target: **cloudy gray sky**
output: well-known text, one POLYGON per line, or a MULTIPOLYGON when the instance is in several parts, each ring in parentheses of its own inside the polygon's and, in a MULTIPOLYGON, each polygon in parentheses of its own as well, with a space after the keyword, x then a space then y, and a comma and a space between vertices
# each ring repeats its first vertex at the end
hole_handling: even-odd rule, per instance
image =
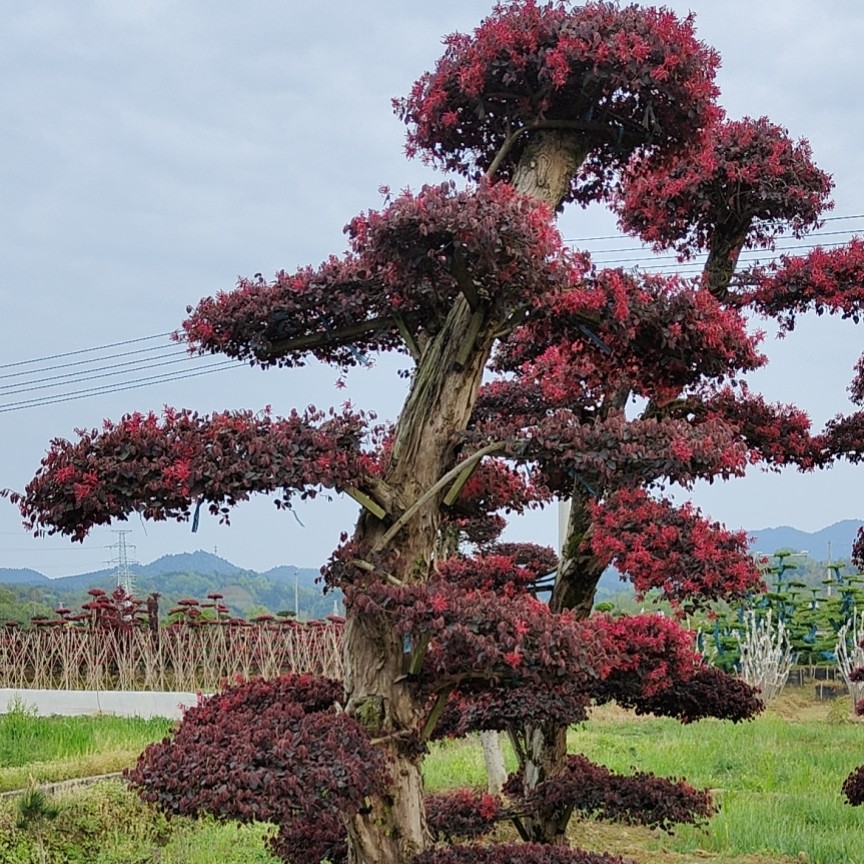
MULTIPOLYGON (((441 178, 420 163, 404 160, 402 127, 389 108, 437 58, 443 34, 472 27, 491 9, 489 0, 318 0, 251 0, 242 4, 189 0, 33 0, 2 4, 0 175, 0 487, 23 488, 51 439, 132 410, 159 410, 164 403, 200 409, 325 406, 349 396, 356 404, 393 417, 403 393, 398 360, 383 359, 374 370, 351 374, 347 391, 336 390, 334 370, 262 371, 238 366, 188 378, 216 360, 181 360, 164 338, 27 365, 11 364, 169 332, 180 324, 187 304, 233 285, 237 276, 313 264, 344 249, 343 225, 360 210, 380 205, 379 185, 399 188, 441 178), (139 371, 103 369, 124 359, 94 359, 138 348, 139 371), (146 376, 171 376, 157 385, 111 393, 104 389, 146 376), (90 381, 76 383, 71 373, 92 369, 90 381), (87 388, 103 388, 99 395, 69 399, 87 388)), ((860 92, 860 46, 864 40, 864 7, 856 0, 813 2, 786 0, 778 3, 696 0, 667 4, 680 13, 695 11, 699 36, 722 52, 721 99, 731 117, 766 115, 811 141, 817 162, 836 178, 836 208, 824 231, 864 231, 864 170, 860 156, 864 109, 860 92)), ((353 502, 298 504, 299 522, 263 499, 236 508, 229 529, 206 517, 194 536, 187 525, 123 522, 142 562, 166 553, 213 548, 239 565, 262 570, 281 563, 319 566, 354 520, 353 502)), ((787 523, 810 531, 842 518, 862 518, 861 473, 842 466, 816 475, 755 474, 739 482, 697 489, 693 498, 709 513, 735 527, 759 528, 787 523)), ((786 341, 767 340, 772 366, 753 378, 769 398, 797 402, 810 411, 816 426, 849 406, 845 390, 863 341, 852 324, 816 318, 805 322, 786 341)), ((23 532, 15 509, 0 501, 0 567, 31 567, 52 576, 95 569, 108 559, 117 536, 102 528, 81 546, 56 537, 35 541, 23 532)), ((568 240, 614 235, 614 221, 599 209, 564 214, 561 225, 568 240)), ((514 527, 514 535, 554 543, 555 515, 549 512, 514 527)), ((621 241, 589 240, 598 261, 620 258, 621 241)))

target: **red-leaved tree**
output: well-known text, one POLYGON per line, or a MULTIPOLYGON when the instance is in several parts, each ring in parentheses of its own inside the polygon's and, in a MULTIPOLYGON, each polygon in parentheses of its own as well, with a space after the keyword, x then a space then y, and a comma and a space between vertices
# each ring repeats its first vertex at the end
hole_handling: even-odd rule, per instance
POLYGON ((280 507, 325 488, 346 492, 363 504, 357 522, 325 567, 326 580, 346 593, 343 683, 293 678, 239 685, 190 711, 172 738, 148 748, 130 776, 144 795, 173 812, 276 822, 275 851, 293 864, 346 860, 361 864, 393 864, 497 861, 613 863, 618 858, 561 848, 574 811, 663 826, 710 816, 710 798, 685 784, 643 774, 623 777, 566 752, 566 726, 585 718, 588 703, 609 701, 688 722, 707 716, 744 720, 759 708, 751 688, 703 665, 687 632, 668 618, 588 616, 599 575, 612 562, 644 592, 655 588, 679 606, 742 595, 759 583, 744 538, 657 494, 664 485, 738 476, 749 463, 822 465, 826 451, 799 410, 768 404, 736 383, 764 362, 741 308, 750 303, 781 317, 798 301, 731 285, 738 252, 746 245, 767 244, 779 228, 803 231, 817 223, 831 184, 809 161, 809 151, 765 120, 725 123, 715 100, 716 54, 695 38, 692 20, 650 7, 513 0, 499 4, 472 34, 451 36, 436 67, 395 108, 408 125, 408 150, 468 178, 406 193, 348 223, 349 251, 316 267, 250 279, 191 308, 181 336, 194 351, 220 353, 267 368, 298 366, 311 357, 343 369, 376 352, 401 351, 415 362, 407 398, 393 428, 374 427, 357 411, 308 412, 278 419, 265 413, 131 415, 71 441, 55 440, 33 482, 13 497, 30 529, 82 538, 94 526, 137 513, 152 519, 185 519, 204 504, 226 521, 231 507, 256 492, 275 493, 280 507), (626 229, 686 254, 709 251, 705 278, 692 281, 597 269, 563 244, 553 216, 565 203, 613 203, 626 229), (421 766, 429 739, 477 730, 508 730, 521 763, 502 800, 461 794, 424 802, 421 766), (571 501, 570 523, 560 562, 548 550, 499 543, 503 508, 517 511, 554 499, 571 501), (450 843, 482 836, 501 818, 512 820, 527 843, 501 848, 450 843), (549 573, 555 577, 549 604, 535 597, 549 573))

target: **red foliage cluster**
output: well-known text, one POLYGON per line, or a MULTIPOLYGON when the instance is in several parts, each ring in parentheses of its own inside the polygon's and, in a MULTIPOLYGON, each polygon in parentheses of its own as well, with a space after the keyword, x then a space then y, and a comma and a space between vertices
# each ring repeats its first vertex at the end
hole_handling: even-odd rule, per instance
POLYGON ((505 817, 501 800, 497 796, 465 789, 425 796, 427 823, 433 838, 437 841, 444 840, 451 843, 454 838, 478 839, 486 835, 494 827, 495 823, 505 817))
POLYGON ((405 191, 384 209, 355 217, 347 228, 353 250, 342 259, 331 258, 317 269, 307 268, 293 274, 281 271, 271 283, 260 277, 241 279, 234 291, 202 299, 183 325, 186 340, 200 352, 218 352, 265 366, 298 366, 309 353, 321 360, 345 366, 356 365, 367 352, 404 348, 404 332, 437 332, 457 294, 464 289, 493 304, 529 300, 569 274, 568 256, 546 206, 515 192, 510 185, 481 183, 475 188, 458 191, 452 183, 424 187, 418 195, 405 191))
POLYGON ((209 502, 209 511, 227 523, 229 508, 254 493, 282 491, 284 504, 297 492, 304 498, 314 496, 318 487, 339 488, 357 484, 359 447, 365 424, 363 416, 349 411, 324 413, 311 408, 303 415, 294 412, 285 419, 245 411, 227 412, 204 416, 192 411, 166 408, 161 419, 154 414, 128 414, 119 423, 105 422, 103 430, 78 430, 77 442, 55 438, 35 477, 22 493, 5 492, 19 507, 27 528, 37 533, 63 533, 81 541, 91 528, 137 513, 152 520, 188 520, 192 503, 209 502))
POLYGON ((701 658, 694 648, 692 633, 682 627, 674 620, 658 614, 614 617, 606 615, 593 615, 590 624, 605 638, 610 651, 610 667, 607 674, 594 684, 594 696, 600 701, 616 700, 625 703, 630 697, 646 698, 666 689, 676 680, 688 681, 701 664, 701 658))
MULTIPOLYGON (((847 416, 838 416, 827 422, 822 438, 826 452, 856 464, 864 461, 864 411, 857 411, 847 416)), ((860 570, 864 570, 864 530, 859 530, 852 548, 851 560, 860 570)), ((858 375, 852 389, 860 390, 862 386, 862 362, 859 360, 858 375)))
POLYGON ((497 175, 509 180, 532 134, 549 129, 569 132, 589 155, 584 175, 573 179, 569 199, 585 201, 604 193, 608 173, 625 163, 635 150, 648 147, 663 153, 680 148, 718 117, 713 79, 718 59, 715 53, 696 40, 690 18, 683 21, 667 10, 595 1, 569 8, 561 1, 541 5, 535 0, 514 0, 498 4, 472 35, 454 34, 446 39, 447 49, 434 70, 417 81, 407 99, 394 103, 399 115, 409 125, 408 150, 467 174, 473 166, 487 171, 503 150, 497 175))
POLYGON ((654 615, 614 617, 593 616, 584 626, 593 633, 592 642, 603 645, 607 661, 597 668, 597 675, 552 678, 539 687, 504 678, 453 691, 435 729, 435 737, 461 736, 475 730, 518 730, 542 723, 568 725, 585 720, 587 704, 592 699, 600 704, 613 700, 640 713, 674 717, 683 722, 691 722, 708 717, 738 721, 752 718, 764 708, 754 689, 739 679, 704 664, 693 646, 693 634, 681 628, 674 620, 654 615))
POLYGON ((515 565, 526 569, 534 573, 536 580, 554 572, 558 564, 558 556, 552 548, 531 543, 513 542, 499 542, 488 546, 483 549, 485 554, 498 555, 504 555, 512 559, 515 565))
POLYGON ((500 864, 504 862, 511 864, 633 864, 617 856, 558 846, 534 844, 468 844, 430 850, 414 857, 412 864, 500 864))
POLYGON ((535 685, 519 686, 497 686, 491 682, 485 689, 467 692, 453 691, 434 729, 433 738, 462 737, 471 732, 482 730, 508 731, 536 727, 543 723, 552 723, 567 726, 584 721, 587 717, 587 708, 590 702, 592 686, 586 687, 584 680, 563 679, 556 682, 546 682, 541 688, 535 685))
POLYGON ((751 277, 755 285, 748 299, 759 312, 777 319, 783 328, 790 331, 794 328, 796 316, 810 310, 820 315, 825 312, 841 314, 843 318, 850 318, 857 323, 864 308, 864 240, 854 237, 847 245, 833 249, 817 247, 804 256, 780 256, 779 262, 754 272, 751 277))
POLYGON ((854 542, 851 555, 852 562, 860 571, 864 571, 864 532, 860 528, 854 542))
POLYGON ((850 395, 850 399, 856 404, 860 405, 864 404, 864 355, 855 363, 855 375, 848 389, 850 395))
POLYGON ((768 247, 777 235, 791 231, 796 237, 820 224, 820 215, 831 206, 828 197, 832 187, 831 177, 814 165, 807 140, 792 141, 786 130, 764 118, 721 122, 710 128, 698 148, 655 166, 650 159, 636 159, 629 165, 616 204, 623 230, 638 234, 658 251, 674 247, 684 260, 723 241, 734 247, 768 247))
MULTIPOLYGON (((158 594, 151 594, 148 600, 136 598, 126 592, 123 587, 117 586, 110 593, 100 588, 88 588, 89 599, 81 604, 81 611, 76 613, 71 608, 59 607, 54 610, 56 617, 52 618, 45 615, 37 615, 30 617, 33 627, 52 629, 74 627, 79 629, 126 631, 139 627, 147 627, 155 631, 158 627, 158 594)), ((14 629, 20 626, 17 621, 6 621, 5 626, 14 629)))
MULTIPOLYGON (((864 804, 864 765, 861 765, 849 774, 843 783, 842 790, 849 804, 856 806, 864 804)), ((851 673, 850 680, 857 683, 864 682, 864 667, 856 667, 851 673)), ((861 568, 861 550, 858 548, 862 542, 862 536, 860 532, 856 544, 856 551, 853 555, 857 554, 856 564, 861 568)), ((854 707, 855 715, 864 716, 864 699, 858 701, 854 707)))
POLYGON ((756 350, 757 338, 747 333, 746 321, 738 310, 722 305, 708 290, 672 277, 649 274, 636 275, 619 270, 604 270, 584 276, 575 288, 543 298, 526 325, 514 332, 496 355, 496 367, 505 371, 518 371, 522 381, 537 382, 547 407, 601 401, 602 395, 627 386, 632 392, 664 402, 679 395, 681 391, 707 379, 719 381, 763 365, 765 358, 756 350))
POLYGON ((683 629, 674 621, 658 615, 641 615, 616 618, 593 616, 591 621, 606 638, 612 662, 610 671, 592 684, 591 695, 598 704, 613 700, 624 707, 636 709, 636 713, 675 717, 684 724, 708 717, 738 721, 750 719, 764 708, 755 689, 741 680, 713 667, 706 666, 694 648, 693 633, 683 629))
POLYGON ((823 439, 827 450, 835 455, 840 456, 853 463, 860 463, 864 458, 864 411, 858 411, 846 416, 838 416, 827 422, 825 427, 823 439))
MULTIPOLYGON (((711 816, 715 811, 708 792, 697 790, 682 781, 673 781, 642 772, 631 775, 618 774, 579 755, 570 755, 561 774, 536 786, 523 800, 525 809, 548 818, 568 817, 572 811, 609 820, 662 828, 668 831, 675 824, 695 823, 711 816)), ((509 795, 522 794, 522 781, 520 775, 512 775, 504 790, 509 795)))
POLYGON ((438 567, 438 577, 444 581, 457 585, 464 591, 478 590, 491 592, 508 597, 524 592, 539 579, 554 572, 557 561, 557 557, 552 549, 531 544, 501 544, 485 549, 483 555, 469 557, 455 556, 445 560, 438 567))
POLYGON ((567 614, 554 615, 546 605, 529 596, 518 594, 505 598, 487 591, 471 590, 450 583, 433 582, 428 584, 403 587, 379 584, 346 588, 346 606, 352 612, 372 617, 386 615, 411 646, 424 646, 417 680, 426 692, 438 692, 456 686, 465 691, 497 682, 518 686, 534 682, 554 683, 566 677, 575 685, 600 675, 608 664, 602 637, 590 623, 575 620, 567 614))
MULTIPOLYGON (((544 473, 545 486, 567 497, 571 494, 574 480, 579 476, 587 488, 597 490, 636 486, 666 479, 688 487, 697 479, 727 478, 743 474, 747 461, 746 447, 732 428, 717 418, 708 418, 697 424, 673 417, 628 419, 623 411, 610 410, 605 418, 583 423, 567 409, 559 409, 538 420, 533 428, 518 430, 508 429, 507 421, 498 424, 498 432, 502 437, 509 432, 514 436, 508 442, 507 454, 516 460, 539 463, 544 473)), ((472 435, 480 440, 496 433, 495 423, 479 424, 472 435)))
POLYGON ((711 666, 704 665, 697 668, 689 678, 673 678, 665 688, 648 696, 630 695, 613 696, 622 706, 632 708, 639 714, 673 717, 683 723, 691 723, 708 717, 736 722, 749 720, 761 713, 764 705, 758 696, 758 690, 737 677, 711 666))
POLYGON ((849 804, 857 806, 864 804, 864 765, 857 768, 847 776, 843 783, 842 790, 849 804))
POLYGON ((515 470, 499 459, 485 459, 475 470, 463 487, 453 508, 456 513, 463 514, 490 513, 504 508, 508 512, 521 513, 538 503, 549 501, 549 491, 535 485, 532 478, 522 471, 515 470))
POLYGON ((631 579, 640 597, 652 589, 660 590, 664 598, 676 605, 686 604, 688 610, 707 601, 739 599, 763 588, 760 571, 748 550, 748 541, 745 532, 731 532, 718 523, 708 521, 689 503, 677 506, 667 499, 653 499, 643 488, 618 491, 602 502, 591 506, 592 530, 588 541, 591 551, 604 567, 613 564, 631 579))
POLYGON ((735 428, 749 449, 751 461, 778 469, 784 465, 795 464, 805 469, 825 464, 824 440, 811 434, 809 416, 796 406, 777 403, 767 403, 761 395, 750 393, 746 385, 741 385, 737 393, 730 387, 724 387, 700 404, 686 406, 698 415, 716 418, 735 428))
POLYGON ((273 849, 283 852, 289 849, 293 864, 317 864, 323 858, 345 860, 343 814, 355 812, 369 795, 382 793, 388 782, 383 756, 369 742, 367 732, 360 724, 335 708, 343 693, 340 682, 307 676, 287 676, 269 681, 258 679, 232 687, 189 708, 172 737, 148 746, 127 776, 143 798, 177 815, 210 814, 243 822, 270 821, 280 826, 273 849))
POLYGON ((496 511, 503 510, 508 513, 521 513, 551 500, 550 492, 524 470, 516 470, 500 459, 485 459, 477 468, 461 490, 456 501, 446 514, 448 525, 456 528, 461 540, 484 547, 493 543, 505 526, 505 520, 496 511))

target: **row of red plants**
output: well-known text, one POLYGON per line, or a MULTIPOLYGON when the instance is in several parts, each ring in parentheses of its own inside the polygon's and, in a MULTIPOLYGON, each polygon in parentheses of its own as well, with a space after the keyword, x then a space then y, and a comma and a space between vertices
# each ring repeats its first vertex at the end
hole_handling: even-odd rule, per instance
POLYGON ((212 691, 238 678, 309 673, 342 676, 342 618, 306 622, 265 614, 249 620, 230 614, 221 594, 213 593, 204 601, 184 599, 169 611, 168 623, 160 627, 157 594, 143 600, 135 598, 119 587, 110 593, 94 587, 78 613, 61 606, 52 618, 37 616, 28 628, 8 621, 0 631, 0 686, 17 688, 212 691))

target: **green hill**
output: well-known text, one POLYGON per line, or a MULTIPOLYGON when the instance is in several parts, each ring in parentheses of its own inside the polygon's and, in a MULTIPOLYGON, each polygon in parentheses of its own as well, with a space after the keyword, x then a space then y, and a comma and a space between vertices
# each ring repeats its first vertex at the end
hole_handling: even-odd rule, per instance
MULTIPOLYGON (((130 566, 134 595, 143 598, 156 591, 160 596, 160 608, 163 615, 182 598, 204 599, 209 593, 220 593, 233 614, 248 617, 265 612, 298 611, 301 619, 322 618, 343 612, 341 591, 324 594, 317 570, 286 565, 261 573, 241 568, 224 559, 206 552, 199 552, 165 556, 149 564, 130 566)), ((50 579, 35 571, 16 571, 0 568, 0 620, 14 619, 25 622, 34 614, 44 614, 60 606, 76 609, 88 600, 87 590, 91 588, 113 589, 117 583, 116 570, 105 570, 50 579)))

